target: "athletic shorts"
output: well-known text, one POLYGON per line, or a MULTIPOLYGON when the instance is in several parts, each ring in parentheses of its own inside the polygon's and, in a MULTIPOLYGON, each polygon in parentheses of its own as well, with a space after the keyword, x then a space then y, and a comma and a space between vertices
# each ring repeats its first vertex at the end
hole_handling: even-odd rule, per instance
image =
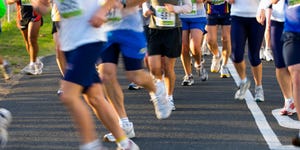
POLYGON ((69 51, 65 52, 66 62, 67 60, 66 72, 64 77, 63 80, 71 82, 80 85, 84 88, 83 92, 84 92, 94 83, 100 83, 101 81, 96 70, 96 69, 95 65, 100 56, 101 52, 101 50, 103 50, 105 43, 103 42, 98 42, 94 43, 91 43, 83 45, 71 51, 69 51))
POLYGON ((216 14, 210 14, 212 15, 207 15, 207 25, 213 25, 211 26, 218 25, 231 25, 231 19, 230 14, 224 14, 220 15, 216 14))
POLYGON ((284 60, 286 65, 289 66, 297 64, 300 64, 300 33, 292 32, 284 32, 282 37, 283 43, 284 41, 283 50, 283 54, 284 60))
POLYGON ((130 30, 118 30, 114 31, 108 32, 108 43, 109 47, 104 50, 101 55, 101 63, 111 63, 118 64, 118 61, 120 53, 122 54, 123 58, 124 65, 127 72, 128 71, 139 70, 143 68, 143 60, 147 51, 145 33, 143 32, 137 32, 130 30))
POLYGON ((24 5, 22 5, 20 9, 21 9, 21 13, 18 19, 18 27, 22 30, 24 30, 28 28, 28 24, 31 22, 37 22, 41 20, 41 27, 43 23, 43 21, 42 16, 38 14, 34 11, 32 6, 24 5))
POLYGON ((284 26, 284 22, 273 21, 272 19, 271 24, 271 38, 271 45, 274 58, 275 67, 278 68, 285 68, 286 66, 283 57, 283 41, 281 39, 283 31, 284 26))
POLYGON ((181 41, 182 39, 181 28, 179 27, 175 28, 163 30, 159 29, 152 29, 152 27, 149 31, 149 35, 148 52, 148 56, 157 55, 165 56, 169 58, 175 58, 180 57, 181 51, 181 41))
POLYGON ((182 30, 186 30, 197 29, 201 30, 204 33, 206 33, 205 27, 207 22, 206 19, 206 17, 202 17, 200 18, 181 18, 182 28, 182 30))

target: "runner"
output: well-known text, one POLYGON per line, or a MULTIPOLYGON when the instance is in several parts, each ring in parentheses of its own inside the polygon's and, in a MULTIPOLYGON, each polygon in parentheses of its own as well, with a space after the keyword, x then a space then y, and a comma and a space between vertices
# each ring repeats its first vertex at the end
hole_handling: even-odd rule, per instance
POLYGON ((157 83, 162 85, 166 87, 167 95, 169 100, 173 106, 173 111, 175 108, 173 96, 175 84, 176 76, 174 70, 176 58, 180 56, 181 52, 181 25, 179 17, 179 13, 188 13, 192 11, 192 7, 191 0, 184 0, 183 3, 185 5, 180 5, 179 1, 175 0, 150 0, 150 7, 149 11, 151 15, 149 27, 148 59, 150 71, 154 77, 157 83), (164 58, 162 62, 162 57, 164 58))
POLYGON ((194 60, 194 66, 197 73, 202 81, 206 81, 208 78, 208 74, 205 68, 204 67, 204 59, 202 59, 202 54, 201 47, 203 39, 203 35, 207 32, 205 31, 206 19, 206 15, 204 6, 203 2, 202 2, 194 0, 192 2, 192 11, 189 13, 183 13, 178 16, 180 17, 182 24, 182 42, 181 59, 185 73, 185 75, 181 84, 181 85, 186 86, 190 86, 194 84, 194 78, 192 72, 192 68, 191 63, 193 57, 194 60))
MULTIPOLYGON (((284 98, 284 107, 281 109, 280 114, 283 115, 293 115, 296 111, 293 98, 292 87, 291 77, 287 67, 284 62, 283 55, 283 43, 281 39, 284 26, 284 0, 279 0, 278 4, 273 4, 272 6, 271 25, 271 45, 274 56, 274 59, 277 82, 278 82, 282 93, 284 98)), ((271 2, 267 0, 265 0, 260 2, 260 5, 264 5, 264 7, 267 7, 271 2)), ((265 9, 262 9, 257 11, 259 15, 261 12, 261 16, 263 16, 265 9)), ((264 22, 264 20, 259 20, 259 17, 257 21, 264 22)))
MULTIPOLYGON (((139 148, 134 142, 129 139, 119 125, 117 115, 113 108, 107 100, 102 92, 102 85, 95 67, 96 62, 105 46, 106 35, 100 27, 106 20, 106 13, 117 3, 114 1, 103 1, 100 6, 98 0, 80 1, 82 0, 75 0, 73 1, 55 1, 62 17, 59 31, 61 48, 66 58, 67 64, 64 77, 61 81, 61 87, 62 93, 59 95, 62 102, 70 113, 77 127, 80 136, 81 144, 79 148, 81 150, 101 150, 106 149, 100 142, 96 133, 96 129, 90 110, 81 98, 83 93, 84 98, 94 112, 97 117, 104 125, 107 129, 113 133, 117 140, 118 149, 138 150, 139 148)), ((45 14, 49 5, 47 0, 31 0, 31 1, 40 14, 45 14)))
POLYGON ((39 50, 38 41, 40 27, 42 26, 43 22, 42 16, 38 14, 33 9, 31 5, 29 0, 6 0, 7 4, 12 5, 12 4, 16 4, 17 14, 16 12, 17 18, 17 25, 21 33, 24 40, 27 52, 29 55, 29 59, 30 63, 20 72, 31 75, 38 75, 42 73, 43 64, 38 58, 37 59, 39 50))
POLYGON ((229 57, 231 53, 230 28, 231 21, 230 16, 230 4, 227 2, 223 0, 217 1, 208 0, 207 3, 206 10, 207 8, 207 22, 208 20, 207 29, 208 33, 207 34, 208 46, 213 55, 213 57, 211 65, 211 72, 220 72, 220 77, 222 78, 226 78, 230 77, 230 73, 228 69, 227 64, 229 57), (220 25, 222 32, 222 53, 220 54, 218 43, 218 29, 220 25), (222 65, 221 63, 222 60, 222 65))
POLYGON ((252 73, 255 83, 255 95, 254 100, 258 102, 264 101, 264 94, 262 84, 262 66, 261 61, 259 57, 259 53, 261 45, 263 39, 265 26, 260 24, 256 20, 256 13, 259 5, 259 1, 247 0, 227 0, 231 4, 231 16, 232 20, 231 25, 231 39, 232 53, 231 58, 233 62, 241 81, 239 84, 239 88, 235 94, 235 99, 243 100, 245 97, 246 91, 250 88, 251 82, 247 77, 246 70, 246 63, 244 58, 245 48, 246 41, 248 41, 248 57, 250 62, 252 73))

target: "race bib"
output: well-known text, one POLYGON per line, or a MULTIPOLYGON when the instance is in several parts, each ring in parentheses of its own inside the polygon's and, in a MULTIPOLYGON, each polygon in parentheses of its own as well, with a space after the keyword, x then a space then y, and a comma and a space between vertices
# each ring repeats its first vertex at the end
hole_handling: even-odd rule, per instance
POLYGON ((300 0, 289 0, 289 6, 299 5, 300 4, 300 0))
POLYGON ((27 5, 31 6, 30 0, 21 0, 21 5, 27 5))
POLYGON ((69 18, 81 15, 82 13, 82 9, 80 8, 78 0, 58 0, 59 2, 58 6, 60 13, 63 18, 69 18))
POLYGON ((220 5, 225 3, 225 0, 212 0, 211 3, 212 4, 216 5, 220 5))
POLYGON ((192 0, 192 11, 188 13, 185 14, 187 15, 196 15, 197 13, 197 5, 196 0, 192 0))
POLYGON ((115 21, 120 21, 122 18, 121 10, 119 9, 113 8, 115 9, 111 9, 108 13, 107 15, 107 19, 108 21, 112 21, 117 22, 115 21))
POLYGON ((162 27, 174 27, 175 25, 175 14, 173 13, 167 12, 166 8, 163 6, 155 6, 155 12, 156 16, 155 17, 156 25, 162 27))

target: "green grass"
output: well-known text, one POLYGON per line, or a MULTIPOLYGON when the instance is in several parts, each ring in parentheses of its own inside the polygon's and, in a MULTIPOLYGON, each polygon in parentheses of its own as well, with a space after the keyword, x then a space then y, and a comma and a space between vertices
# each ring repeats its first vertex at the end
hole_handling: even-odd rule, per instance
MULTIPOLYGON (((15 15, 11 15, 13 19, 9 22, 8 23, 5 17, 1 20, 2 22, 2 33, 0 33, 0 55, 1 55, 7 60, 11 63, 13 70, 14 73, 19 73, 21 69, 25 67, 29 62, 29 56, 26 50, 24 41, 23 40, 21 33, 17 27, 15 19, 15 15)), ((44 22, 40 29, 38 41, 39 47, 39 52, 38 56, 45 56, 53 54, 55 54, 54 45, 51 32, 52 26, 50 15, 48 15, 43 17, 44 22)))

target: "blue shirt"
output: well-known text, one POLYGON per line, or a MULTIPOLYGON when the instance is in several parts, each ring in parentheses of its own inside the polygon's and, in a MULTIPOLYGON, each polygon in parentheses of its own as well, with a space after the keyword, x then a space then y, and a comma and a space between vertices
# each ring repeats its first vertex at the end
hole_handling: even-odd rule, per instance
POLYGON ((300 0, 286 0, 285 3, 285 18, 284 31, 292 32, 296 32, 300 33, 300 0))

